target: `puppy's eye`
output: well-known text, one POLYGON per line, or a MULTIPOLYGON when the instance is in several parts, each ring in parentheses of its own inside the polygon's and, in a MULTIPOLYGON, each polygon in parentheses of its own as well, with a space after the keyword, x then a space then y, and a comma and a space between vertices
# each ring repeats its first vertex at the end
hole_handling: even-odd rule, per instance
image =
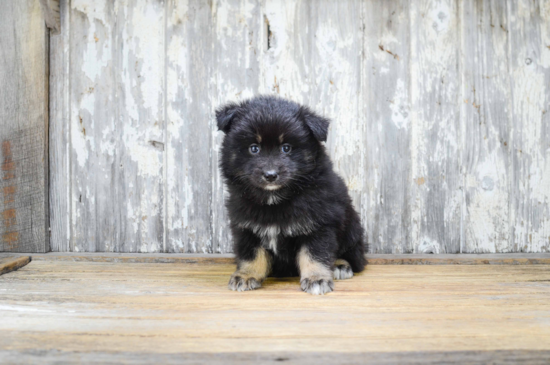
POLYGON ((252 154, 258 154, 260 151, 260 146, 256 144, 253 144, 249 146, 249 152, 252 154))
POLYGON ((292 149, 292 147, 288 144, 283 144, 281 147, 281 151, 284 153, 289 153, 292 149))

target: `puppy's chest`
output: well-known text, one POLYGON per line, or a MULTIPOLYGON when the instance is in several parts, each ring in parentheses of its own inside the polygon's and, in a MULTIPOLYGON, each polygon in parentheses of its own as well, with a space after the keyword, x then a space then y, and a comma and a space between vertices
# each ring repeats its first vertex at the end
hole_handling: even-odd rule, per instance
POLYGON ((283 243, 284 238, 281 234, 281 230, 279 226, 275 225, 269 225, 265 226, 259 225, 251 227, 251 228, 255 235, 257 235, 261 240, 263 248, 270 249, 274 254, 278 254, 278 243, 283 243))
POLYGON ((302 220, 297 219, 293 221, 277 223, 262 223, 250 221, 239 224, 240 228, 248 229, 252 231, 261 241, 263 247, 272 251, 275 255, 287 248, 285 246, 291 238, 310 234, 315 230, 316 225, 310 221, 302 219, 302 220))

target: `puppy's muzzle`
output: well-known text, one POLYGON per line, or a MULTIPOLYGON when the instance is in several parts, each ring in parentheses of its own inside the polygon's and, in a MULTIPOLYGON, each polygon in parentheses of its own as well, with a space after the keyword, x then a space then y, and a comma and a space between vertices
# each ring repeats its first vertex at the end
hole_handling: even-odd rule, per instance
POLYGON ((270 171, 266 171, 263 173, 263 177, 266 181, 271 183, 272 182, 276 181, 278 178, 278 174, 277 172, 273 170, 268 170, 270 171))

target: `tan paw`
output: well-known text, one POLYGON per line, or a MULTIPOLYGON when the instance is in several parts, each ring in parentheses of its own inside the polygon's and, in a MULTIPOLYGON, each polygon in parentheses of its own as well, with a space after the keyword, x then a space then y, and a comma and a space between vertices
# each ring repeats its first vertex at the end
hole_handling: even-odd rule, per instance
POLYGON ((228 284, 228 288, 235 291, 244 291, 253 290, 261 287, 261 280, 253 277, 249 275, 237 271, 232 275, 228 284))
POLYGON ((301 289, 306 292, 313 295, 323 295, 330 292, 334 291, 334 284, 332 278, 324 278, 312 276, 314 277, 304 278, 301 281, 301 289))
POLYGON ((353 272, 351 267, 347 261, 342 259, 339 259, 335 261, 333 274, 335 280, 340 280, 349 279, 353 277, 353 272))

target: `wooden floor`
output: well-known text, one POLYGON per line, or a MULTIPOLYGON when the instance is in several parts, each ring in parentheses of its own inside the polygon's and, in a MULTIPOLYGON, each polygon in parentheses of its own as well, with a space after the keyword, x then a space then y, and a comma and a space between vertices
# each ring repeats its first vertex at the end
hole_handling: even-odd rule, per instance
POLYGON ((23 268, 0 276, 0 363, 32 362, 51 363, 75 362, 180 363, 270 363, 355 363, 372 361, 378 363, 461 363, 514 362, 547 363, 550 359, 550 265, 370 265, 366 271, 350 280, 335 282, 335 292, 325 296, 311 296, 300 291, 297 278, 267 280, 259 291, 239 293, 228 291, 226 284, 234 266, 224 261, 198 261, 194 263, 137 263, 42 261, 35 260, 23 268))

